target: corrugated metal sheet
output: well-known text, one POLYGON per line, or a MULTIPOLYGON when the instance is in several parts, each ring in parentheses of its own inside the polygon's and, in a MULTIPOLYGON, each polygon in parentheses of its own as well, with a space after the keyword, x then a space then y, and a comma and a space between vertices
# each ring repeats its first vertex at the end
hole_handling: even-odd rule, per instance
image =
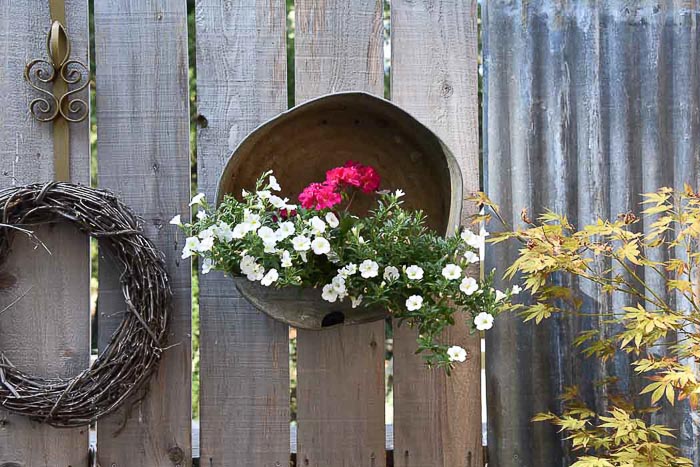
MULTIPOLYGON (((485 90, 485 188, 501 207, 506 218, 517 224, 522 207, 538 213, 545 207, 567 213, 574 222, 583 223, 637 209, 641 194, 665 186, 681 186, 685 181, 697 187, 700 164, 700 35, 698 31, 700 1, 593 0, 486 0, 483 5, 485 90)), ((641 384, 631 378, 626 356, 604 366, 583 358, 569 347, 577 331, 599 324, 597 318, 559 319, 540 326, 522 324, 517 317, 501 317, 487 341, 488 440, 490 465, 497 467, 541 467, 569 465, 571 460, 555 429, 544 424, 532 424, 529 420, 538 411, 559 409, 557 397, 566 385, 579 384, 587 401, 598 409, 605 409, 607 394, 595 385, 595 381, 613 373, 620 377, 618 392, 635 393, 641 384)), ((696 414, 691 414, 687 404, 680 404, 676 411, 654 420, 676 427, 682 452, 700 465, 700 428, 696 414)), ((580 288, 588 309, 620 308, 625 297, 604 297, 596 288, 581 284, 580 288)), ((498 248, 502 252, 490 257, 490 265, 500 269, 515 252, 498 248)))

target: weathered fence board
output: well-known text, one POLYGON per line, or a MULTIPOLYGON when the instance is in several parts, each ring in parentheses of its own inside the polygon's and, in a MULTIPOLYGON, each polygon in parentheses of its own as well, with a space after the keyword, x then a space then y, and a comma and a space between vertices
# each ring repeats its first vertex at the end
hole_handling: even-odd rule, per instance
MULTIPOLYGON (((218 273, 200 274, 200 374, 201 466, 243 465, 272 467, 288 465, 290 456, 289 326, 275 321, 256 310, 239 294, 230 278, 218 273)), ((198 127, 198 190, 214 201, 218 181, 228 156, 248 132, 267 119, 286 109, 286 13, 284 0, 238 0, 227 5, 215 0, 199 0, 196 6, 198 127)))
MULTIPOLYGON (((298 465, 314 467, 337 466, 364 466, 381 467, 385 465, 384 414, 384 321, 369 324, 343 327, 320 331, 298 331, 298 465)), ((383 95, 382 4, 381 0, 333 0, 322 2, 311 0, 296 0, 295 63, 296 103, 330 92, 352 90, 361 90, 383 95)))
MULTIPOLYGON (((122 409, 98 423, 98 458, 101 465, 114 467, 191 465, 191 403, 190 262, 179 259, 184 237, 167 223, 174 214, 187 212, 190 193, 187 33, 186 3, 174 0, 148 2, 116 0, 95 2, 95 24, 99 177, 99 185, 112 190, 142 217, 145 232, 166 255, 166 262, 174 295, 170 318, 169 345, 142 401, 128 401, 122 409)), ((118 280, 119 271, 114 270, 108 258, 102 258, 100 265, 99 326, 99 344, 102 349, 126 310, 118 280)))
MULTIPOLYGON (((478 103, 476 0, 430 2, 426 1, 392 0, 391 23, 392 57, 391 84, 392 100, 410 112, 439 135, 455 154, 462 168, 465 195, 479 190, 478 103)), ((480 371, 481 366, 479 333, 470 336, 468 326, 462 321, 444 337, 452 345, 460 345, 469 351, 469 362, 458 366, 451 377, 446 377, 442 371, 426 369, 422 357, 415 355, 417 333, 406 326, 394 328, 395 465, 402 467, 444 467, 463 466, 474 467, 483 465, 482 453, 480 371)), ((465 204, 464 218, 471 213, 469 205, 465 204)))
MULTIPOLYGON (((36 229, 36 234, 48 247, 51 254, 18 235, 12 254, 2 270, 16 277, 16 285, 0 293, 0 310, 26 292, 25 296, 0 316, 0 349, 18 368, 43 376, 73 376, 88 366, 90 350, 89 309, 89 241, 71 226, 58 226, 36 229)), ((0 174, 2 187, 54 180, 52 124, 36 122, 29 112, 28 103, 39 94, 30 88, 23 78, 25 64, 35 58, 47 59, 46 36, 51 24, 47 2, 18 2, 2 0, 0 4, 0 57, 3 66, 0 75, 0 92, 3 97, 3 111, 0 115, 0 133, 3 143, 0 149, 0 174)), ((88 434, 86 428, 58 430, 0 411, 0 465, 17 465, 23 467, 54 467, 58 465, 86 465, 88 457, 88 434)), ((66 1, 66 27, 71 40, 73 57, 87 63, 88 37, 88 10, 86 0, 66 1)), ((89 154, 88 123, 71 124, 71 179, 75 182, 89 184, 89 154)), ((87 101, 87 91, 78 96, 87 101)))
MULTIPOLYGON (((518 225, 520 209, 526 207, 534 214, 546 206, 567 214, 571 221, 581 224, 631 210, 639 211, 639 194, 665 186, 697 185, 700 156, 700 61, 698 55, 700 6, 697 1, 659 2, 651 1, 567 2, 550 0, 533 2, 492 0, 484 5, 484 26, 486 187, 508 220, 518 225)), ((620 377, 617 392, 632 394, 639 390, 638 383, 629 377, 628 361, 623 355, 606 365, 584 359, 569 347, 577 331, 599 325, 598 318, 558 319, 539 327, 521 323, 518 317, 500 317, 487 340, 487 388, 489 411, 489 461, 500 467, 552 465, 569 465, 571 459, 554 428, 543 424, 532 425, 529 420, 538 411, 559 409, 557 397, 566 385, 580 384, 585 401, 599 410, 605 410, 606 394, 595 386, 595 381, 613 373, 620 377)), ((687 404, 681 403, 675 411, 655 420, 676 427, 681 451, 698 465, 700 452, 697 422, 693 421, 687 404)), ((616 309, 624 304, 622 296, 604 297, 597 288, 580 285, 586 309, 616 309)), ((501 268, 516 252, 512 249, 494 257, 490 264, 501 268)))

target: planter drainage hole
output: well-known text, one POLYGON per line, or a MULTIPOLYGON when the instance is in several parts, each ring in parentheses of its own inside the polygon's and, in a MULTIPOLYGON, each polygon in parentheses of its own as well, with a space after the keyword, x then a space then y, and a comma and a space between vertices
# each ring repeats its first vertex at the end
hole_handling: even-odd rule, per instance
POLYGON ((328 327, 344 323, 345 317, 343 313, 339 311, 335 311, 328 314, 324 316, 321 323, 322 327, 328 327))

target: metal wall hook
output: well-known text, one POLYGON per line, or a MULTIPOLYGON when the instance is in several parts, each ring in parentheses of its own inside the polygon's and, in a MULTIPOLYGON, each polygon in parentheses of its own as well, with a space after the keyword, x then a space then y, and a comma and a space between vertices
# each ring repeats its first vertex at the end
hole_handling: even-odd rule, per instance
POLYGON ((76 123, 85 120, 89 114, 89 107, 87 101, 75 96, 89 85, 89 75, 88 68, 83 62, 70 58, 71 50, 70 38, 65 27, 65 7, 64 0, 50 0, 51 27, 47 36, 46 45, 48 59, 34 59, 27 64, 24 71, 24 77, 31 87, 41 94, 29 102, 29 109, 34 118, 41 122, 54 122, 54 148, 55 180, 70 181, 70 165, 69 156, 70 130, 67 123, 76 123))

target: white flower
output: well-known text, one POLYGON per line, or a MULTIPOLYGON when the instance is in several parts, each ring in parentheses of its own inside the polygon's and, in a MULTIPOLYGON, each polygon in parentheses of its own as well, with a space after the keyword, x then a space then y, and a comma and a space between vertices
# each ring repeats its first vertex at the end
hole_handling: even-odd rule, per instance
POLYGON ((308 237, 302 235, 298 235, 292 239, 292 243, 294 250, 299 251, 306 251, 310 249, 311 243, 308 237))
POLYGON ((461 282, 459 287, 462 292, 469 296, 476 292, 478 288, 478 282, 473 278, 469 277, 465 277, 461 282))
POLYGON ((515 286, 514 284, 511 290, 511 295, 515 295, 519 294, 522 290, 522 288, 518 285, 516 284, 515 286))
POLYGON ((343 276, 336 276, 332 279, 331 284, 336 292, 339 296, 344 296, 346 293, 346 287, 345 278, 341 277, 343 276))
POLYGON ((280 209, 284 209, 286 208, 288 199, 283 199, 280 197, 275 195, 271 195, 269 199, 270 202, 275 208, 280 209))
POLYGON ((324 233, 326 229, 326 225, 324 221, 317 216, 312 217, 309 222, 309 223, 311 227, 313 235, 320 235, 324 233))
POLYGON ((462 362, 466 361, 467 353, 465 349, 459 346, 452 346, 448 348, 447 352, 450 362, 462 362))
POLYGON ((266 244, 270 243, 274 245, 278 241, 275 233, 270 227, 264 226, 259 228, 257 234, 262 240, 266 244))
POLYGON ((314 253, 317 255, 327 254, 330 250, 330 243, 325 238, 321 237, 316 237, 311 243, 311 247, 314 253))
POLYGON ((352 308, 356 308, 361 304, 363 299, 363 295, 359 295, 358 297, 350 297, 352 308))
POLYGON ((202 274, 208 274, 215 266, 215 262, 210 258, 204 258, 202 262, 202 274))
POLYGON ((269 190, 260 190, 262 191, 257 191, 257 194, 259 198, 265 200, 265 199, 269 199, 271 196, 271 194, 269 190))
POLYGON ((256 231, 261 226, 260 219, 260 215, 253 213, 248 209, 244 209, 244 224, 247 224, 249 231, 256 231))
POLYGON ((304 263, 307 263, 308 261, 307 255, 307 251, 300 251, 299 254, 300 257, 304 263))
POLYGON ((395 197, 398 198, 403 197, 405 194, 404 190, 398 189, 395 192, 395 197))
POLYGON ((198 194, 194 196, 189 204, 189 206, 199 205, 205 197, 205 194, 201 193, 198 193, 198 194))
POLYGON ((276 234, 278 240, 282 240, 294 234, 295 232, 295 228, 294 223, 289 221, 284 222, 280 223, 278 228, 276 234))
POLYGON ((337 217, 334 213, 330 212, 328 212, 325 217, 325 220, 327 223, 331 228, 335 228, 339 226, 339 221, 337 217))
POLYGON ((242 223, 241 224, 237 224, 234 228, 232 234, 233 238, 238 239, 245 237, 249 230, 248 229, 248 224, 242 223))
POLYGON ((214 235, 215 226, 211 226, 199 232, 199 238, 203 239, 211 237, 215 236, 214 235))
POLYGON ((268 271, 261 280, 261 285, 265 286, 269 286, 273 283, 278 280, 279 276, 278 272, 277 270, 273 268, 268 271))
POLYGON ((275 176, 274 175, 270 175, 269 180, 269 185, 272 190, 276 191, 280 191, 282 189, 281 188, 275 176))
POLYGON ((355 274, 357 271, 357 265, 353 263, 350 263, 338 270, 338 274, 346 278, 350 276, 355 274))
POLYGON ((488 231, 487 232, 483 226, 482 226, 480 230, 479 236, 484 237, 484 238, 489 236, 490 235, 488 231))
POLYGON ((264 276, 265 272, 263 266, 260 265, 255 263, 247 275, 248 280, 253 281, 260 281, 264 276))
POLYGON ((256 265, 255 263, 256 259, 252 256, 248 255, 244 255, 241 259, 239 265, 240 269, 243 274, 247 275, 253 270, 256 265))
POLYGON ((281 267, 286 268, 291 267, 292 265, 291 255, 290 255, 289 251, 285 250, 283 252, 282 250, 281 263, 281 267))
POLYGON ((185 259, 193 255, 193 253, 197 252, 200 244, 200 239, 195 236, 186 238, 185 243, 182 254, 182 259, 185 259))
POLYGON ((214 238, 213 236, 209 236, 209 237, 202 239, 198 247, 198 251, 200 252, 204 252, 209 251, 211 250, 214 244, 214 238))
POLYGON ((332 303, 336 301, 338 297, 338 295, 334 288, 332 284, 328 284, 323 287, 322 292, 322 296, 323 300, 327 301, 332 303))
POLYGON ((458 265, 452 264, 447 264, 442 270, 442 274, 446 279, 451 280, 459 279, 461 277, 462 269, 458 265))
POLYGON ((181 226, 182 224, 181 219, 181 215, 177 214, 179 215, 174 216, 169 222, 169 224, 174 225, 181 226))
POLYGON ((230 225, 222 221, 220 221, 218 225, 215 227, 214 232, 217 237, 222 241, 226 242, 230 242, 234 237, 233 232, 230 225))
POLYGON ((481 236, 482 235, 477 235, 470 230, 468 228, 462 232, 461 237, 464 242, 471 247, 477 250, 479 250, 484 247, 485 237, 481 236))
POLYGON ((199 209, 196 215, 197 219, 202 220, 206 219, 208 216, 206 212, 206 211, 199 209))
POLYGON ((474 323, 477 329, 481 331, 484 331, 492 328, 494 320, 494 318, 491 314, 484 312, 480 312, 474 319, 474 323))
POLYGON ((387 266, 384 271, 383 276, 384 279, 388 281, 393 281, 399 278, 400 277, 398 268, 397 268, 393 266, 387 266))
POLYGON ((264 252, 266 253, 273 254, 277 253, 276 243, 274 242, 264 242, 264 252))
POLYGON ((464 253, 464 257, 467 262, 470 263, 476 263, 480 261, 479 255, 471 251, 468 251, 464 253))
POLYGON ((417 310, 421 308, 423 304, 423 299, 421 296, 417 295, 412 295, 407 299, 405 303, 406 307, 409 311, 413 311, 417 310))
POLYGON ((411 280, 420 280, 424 277, 424 272, 422 268, 416 265, 412 265, 405 269, 406 276, 411 280))
POLYGON ((359 270, 363 278, 370 278, 378 276, 378 264, 374 261, 368 259, 363 261, 359 266, 359 270))
POLYGON ((506 294, 499 290, 496 290, 495 293, 495 301, 498 302, 502 300, 506 297, 506 294))

